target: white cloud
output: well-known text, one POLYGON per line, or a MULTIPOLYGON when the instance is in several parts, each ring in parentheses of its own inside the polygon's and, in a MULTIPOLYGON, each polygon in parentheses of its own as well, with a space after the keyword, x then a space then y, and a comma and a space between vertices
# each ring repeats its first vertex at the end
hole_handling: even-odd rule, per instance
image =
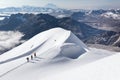
POLYGON ((17 31, 0 31, 0 54, 4 51, 5 51, 14 47, 18 44, 25 42, 24 41, 20 39, 24 36, 21 32, 17 31))

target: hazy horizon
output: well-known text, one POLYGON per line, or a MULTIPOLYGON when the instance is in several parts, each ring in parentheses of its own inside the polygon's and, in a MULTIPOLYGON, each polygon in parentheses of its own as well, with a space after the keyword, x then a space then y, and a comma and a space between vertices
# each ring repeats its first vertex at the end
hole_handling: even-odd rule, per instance
POLYGON ((70 9, 105 9, 116 8, 120 8, 120 4, 119 6, 120 0, 100 0, 102 1, 94 0, 91 1, 87 0, 65 0, 67 1, 63 0, 59 0, 61 1, 55 0, 34 0, 36 1, 24 0, 19 1, 17 0, 10 0, 8 1, 4 0, 0 0, 0 8, 11 7, 21 7, 25 5, 31 6, 42 7, 49 3, 54 4, 61 8, 70 9))

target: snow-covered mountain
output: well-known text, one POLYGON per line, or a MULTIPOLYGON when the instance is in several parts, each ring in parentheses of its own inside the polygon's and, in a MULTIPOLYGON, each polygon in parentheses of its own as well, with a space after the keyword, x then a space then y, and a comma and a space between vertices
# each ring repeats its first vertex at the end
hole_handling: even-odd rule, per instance
POLYGON ((72 18, 80 22, 83 22, 95 28, 104 30, 111 31, 120 32, 120 9, 115 9, 105 10, 101 9, 99 10, 94 10, 84 11, 74 12, 71 16, 72 18))
MULTIPOLYGON (((0 16, 3 15, 6 15, 7 13, 8 16, 14 14, 20 13, 24 14, 28 13, 37 14, 41 13, 45 14, 49 14, 55 16, 55 17, 59 17, 59 15, 64 15, 61 17, 71 16, 69 15, 73 13, 69 10, 60 8, 53 4, 47 4, 46 6, 40 7, 28 6, 16 7, 12 7, 0 8, 0 16)), ((3 20, 3 18, 0 19, 3 20)), ((5 17, 7 16, 3 16, 5 17)))
MULTIPOLYGON (((116 53, 117 52, 113 52, 99 49, 91 48, 89 48, 80 40, 70 31, 62 29, 63 28, 54 28, 49 30, 48 30, 38 34, 32 38, 21 45, 1 55, 0 56, 0 80, 27 80, 25 79, 32 80, 45 80, 45 78, 55 80, 57 79, 54 79, 56 75, 60 76, 62 77, 58 79, 66 80, 68 77, 66 78, 67 75, 72 74, 71 71, 71 70, 75 69, 73 72, 76 74, 80 73, 78 77, 70 76, 69 78, 76 79, 81 79, 81 76, 86 74, 84 73, 84 74, 80 71, 82 70, 84 72, 85 68, 89 69, 88 71, 92 69, 87 67, 86 67, 83 69, 84 65, 95 61, 101 59, 116 53), (35 57, 34 58, 33 53, 36 53, 37 57, 35 57), (26 58, 29 58, 30 60, 31 61, 27 62, 26 58), (33 59, 30 58, 32 54, 33 58, 33 59), (66 75, 66 72, 71 72, 68 74, 68 73, 66 75), (77 70, 77 69, 82 69, 78 71, 77 70), (58 75, 61 74, 64 73, 63 75, 58 75)), ((103 75, 105 75, 101 73, 101 77, 103 75)), ((96 65, 96 64, 92 64, 95 65, 94 68, 96 65)), ((99 76, 97 77, 101 79, 99 76)), ((94 77, 92 78, 95 80, 94 77)), ((93 74, 95 73, 93 72, 92 72, 93 74)))
POLYGON ((107 18, 120 19, 120 14, 116 14, 111 12, 107 12, 100 15, 107 18))
POLYGON ((12 57, 25 57, 20 55, 26 55, 26 56, 34 52, 40 53, 39 54, 39 55, 42 54, 41 57, 42 58, 47 58, 48 55, 48 58, 53 58, 57 56, 58 55, 65 55, 67 56, 67 54, 71 53, 71 56, 69 54, 68 56, 73 58, 76 58, 83 53, 84 53, 89 49, 76 37, 75 36, 75 35, 69 31, 67 31, 63 29, 59 28, 54 28, 56 29, 53 29, 43 32, 42 33, 35 36, 34 37, 23 44, 15 48, 10 51, 3 54, 0 59, 1 63, 3 62, 3 63, 10 59, 11 59, 11 61, 13 60, 12 57), (52 51, 53 54, 50 54, 44 51, 47 51, 48 50, 52 51), (73 52, 75 54, 76 51, 76 56, 72 56, 73 52), (10 56, 8 57, 3 56, 5 55, 7 54, 10 56), (66 52, 70 50, 71 50, 70 52, 66 52), (49 56, 52 55, 53 55, 54 53, 54 56, 49 56), (71 49, 72 47, 73 49, 73 50, 71 49), (60 50, 61 48, 62 50, 62 51, 60 50), (61 54, 58 53, 62 52, 61 53, 61 54), (58 51, 57 53, 55 52, 58 51), (75 52, 74 50, 75 48, 75 52), (56 33, 58 34, 55 34, 56 33), (20 50, 22 51, 19 51, 20 50))
POLYGON ((50 14, 54 13, 55 14, 61 14, 59 13, 63 14, 64 12, 64 14, 68 13, 71 14, 69 12, 71 11, 64 9, 60 8, 53 4, 48 4, 42 7, 28 6, 24 5, 26 6, 18 7, 12 7, 0 8, 0 14, 8 14, 9 15, 19 13, 24 13, 22 14, 29 13, 38 14, 39 13, 50 14))
MULTIPOLYGON (((59 18, 61 19, 56 18, 53 16, 46 14, 35 14, 37 15, 31 14, 22 14, 18 13, 20 14, 14 14, 4 20, 0 21, 0 30, 3 31, 16 31, 16 30, 24 34, 25 35, 21 38, 24 40, 29 39, 37 34, 41 32, 49 29, 54 28, 57 26, 58 26, 65 29, 70 30, 80 39, 86 43, 94 44, 98 43, 97 44, 109 45, 113 45, 114 41, 115 43, 119 36, 119 33, 113 32, 114 31, 109 31, 93 28, 92 27, 94 26, 90 26, 86 24, 83 22, 79 22, 70 18, 59 18)), ((116 24, 116 30, 119 31, 120 31, 118 27, 117 26, 116 24)), ((107 26, 106 29, 108 30, 107 26)), ((97 24, 96 22, 95 26, 97 24)), ((113 26, 112 28, 114 28, 113 26)))

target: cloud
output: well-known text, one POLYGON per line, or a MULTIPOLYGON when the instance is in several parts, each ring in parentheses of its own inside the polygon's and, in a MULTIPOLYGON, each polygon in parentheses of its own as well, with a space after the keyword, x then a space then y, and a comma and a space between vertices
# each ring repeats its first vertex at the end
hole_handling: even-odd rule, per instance
POLYGON ((0 31, 0 54, 3 53, 3 52, 8 50, 14 47, 19 44, 24 42, 25 41, 20 39, 25 35, 18 31, 0 31))

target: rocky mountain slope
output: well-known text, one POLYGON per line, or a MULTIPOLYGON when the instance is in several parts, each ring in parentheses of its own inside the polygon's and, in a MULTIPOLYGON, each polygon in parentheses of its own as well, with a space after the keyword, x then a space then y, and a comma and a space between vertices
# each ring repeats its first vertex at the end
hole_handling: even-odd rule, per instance
POLYGON ((85 12, 84 10, 84 12, 82 11, 74 12, 71 16, 71 18, 76 20, 80 22, 83 22, 95 28, 106 30, 118 32, 120 32, 120 10, 119 9, 117 10, 112 9, 110 10, 94 10, 85 12))

